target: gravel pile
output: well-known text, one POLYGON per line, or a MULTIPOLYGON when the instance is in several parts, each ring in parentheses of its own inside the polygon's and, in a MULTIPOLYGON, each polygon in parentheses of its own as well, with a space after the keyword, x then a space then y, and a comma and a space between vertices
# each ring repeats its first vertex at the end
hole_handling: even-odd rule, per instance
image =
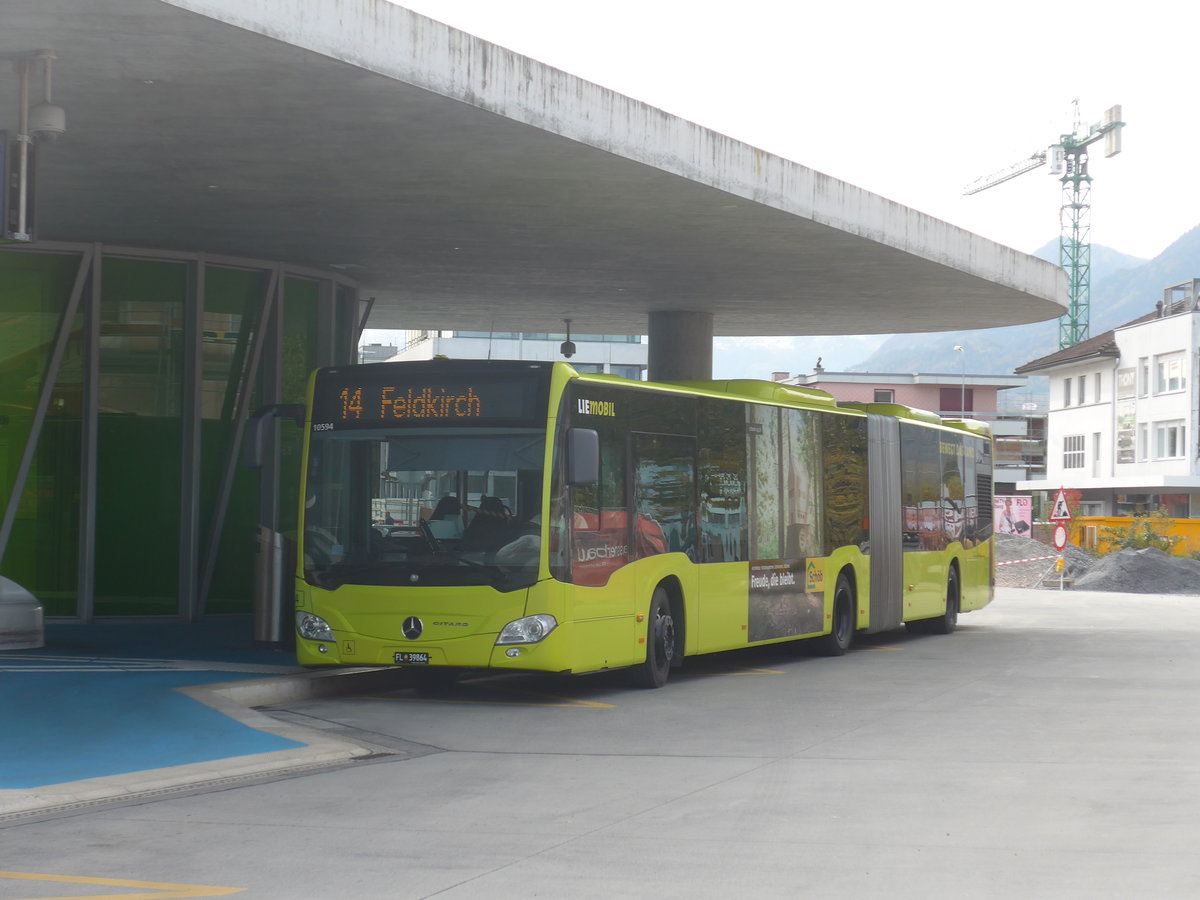
MULTIPOLYGON (((1074 589, 1099 591, 1176 594, 1200 594, 1200 560, 1169 555, 1157 550, 1124 550, 1101 557, 1094 557, 1075 546, 1069 544, 1062 555, 1066 561, 1065 574, 1074 589)), ((1002 534, 996 536, 996 583, 1001 586, 1035 588, 1058 585, 1058 575, 1054 567, 1058 554, 1050 547, 1030 538, 1002 534)))
POLYGON ((1083 590, 1177 594, 1200 594, 1200 560, 1169 555, 1157 549, 1123 550, 1096 559, 1090 569, 1075 580, 1075 588, 1083 590))

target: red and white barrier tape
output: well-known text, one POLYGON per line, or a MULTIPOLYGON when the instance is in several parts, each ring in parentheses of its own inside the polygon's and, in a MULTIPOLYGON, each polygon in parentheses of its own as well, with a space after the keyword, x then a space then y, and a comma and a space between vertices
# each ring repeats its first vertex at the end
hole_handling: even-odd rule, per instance
POLYGON ((1058 554, 1055 555, 1041 556, 1029 558, 1012 560, 1000 561, 996 562, 995 565, 999 566, 1030 562, 1035 561, 1040 561, 1057 558, 1058 554))

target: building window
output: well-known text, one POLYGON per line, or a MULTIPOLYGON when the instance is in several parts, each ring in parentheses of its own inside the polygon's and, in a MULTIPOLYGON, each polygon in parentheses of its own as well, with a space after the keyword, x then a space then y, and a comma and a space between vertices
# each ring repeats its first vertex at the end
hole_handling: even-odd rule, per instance
POLYGON ((973 388, 961 386, 951 388, 945 387, 939 389, 939 411, 945 414, 965 414, 974 411, 974 405, 973 388))
POLYGON ((1069 435, 1064 437, 1063 469, 1082 469, 1085 464, 1085 435, 1069 435))
POLYGON ((1147 423, 1139 423, 1137 427, 1137 457, 1138 461, 1146 461, 1149 457, 1149 450, 1148 427, 1147 423))
POLYGON ((1086 402, 1086 389, 1087 375, 1080 375, 1078 378, 1077 405, 1084 405, 1086 402))
POLYGON ((1064 378, 1063 385, 1063 394, 1062 407, 1068 407, 1071 405, 1072 397, 1072 378, 1064 378))
POLYGON ((874 389, 874 402, 879 403, 895 403, 895 392, 891 389, 874 389))
POLYGON ((1138 365, 1138 397, 1147 397, 1149 393, 1150 374, 1149 362, 1149 358, 1140 358, 1138 365))
POLYGON ((1097 403, 1101 402, 1101 398, 1102 372, 1095 372, 1094 379, 1093 400, 1097 403))
POLYGON ((1186 387, 1186 380, 1184 374, 1184 355, 1179 352, 1155 357, 1155 393, 1163 393, 1181 391, 1186 387))
POLYGON ((1155 423, 1154 450, 1156 459, 1171 459, 1182 458, 1185 454, 1185 426, 1182 420, 1155 423))

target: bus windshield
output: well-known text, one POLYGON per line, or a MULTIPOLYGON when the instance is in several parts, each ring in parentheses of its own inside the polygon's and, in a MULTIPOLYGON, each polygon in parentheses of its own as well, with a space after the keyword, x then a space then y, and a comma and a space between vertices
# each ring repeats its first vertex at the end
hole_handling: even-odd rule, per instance
POLYGON ((313 585, 332 590, 345 584, 386 585, 491 585, 503 591, 525 587, 537 581, 545 444, 545 429, 513 428, 448 427, 327 431, 312 435, 305 495, 303 554, 305 579, 313 585))

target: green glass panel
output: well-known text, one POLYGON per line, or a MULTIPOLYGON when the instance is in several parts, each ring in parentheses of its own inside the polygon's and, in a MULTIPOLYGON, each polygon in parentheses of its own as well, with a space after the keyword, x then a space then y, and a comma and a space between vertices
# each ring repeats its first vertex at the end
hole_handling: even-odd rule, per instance
MULTIPOLYGON (((81 318, 77 318, 14 519, 10 540, 0 568, 0 573, 31 591, 42 602, 46 616, 76 615, 80 436, 81 366, 79 356, 81 318)), ((0 252, 0 512, 10 503, 17 472, 32 426, 34 413, 62 312, 68 301, 79 262, 78 255, 0 252)))
POLYGON ((182 431, 183 335, 182 326, 188 269, 183 263, 106 258, 103 265, 99 363, 95 602, 95 615, 177 615, 178 587, 182 431))
MULTIPOLYGON (((316 320, 318 304, 318 282, 289 277, 285 282, 283 314, 282 361, 282 403, 305 403, 309 375, 317 366, 317 347, 316 320)), ((299 489, 304 430, 285 420, 280 424, 280 489, 279 530, 286 538, 295 539, 298 520, 299 489)))
MULTIPOLYGON (((201 510, 202 534, 207 540, 235 433, 235 414, 245 366, 252 346, 269 280, 267 272, 210 266, 206 269, 202 343, 201 424, 201 510)), ((260 477, 259 472, 237 464, 222 530, 206 608, 206 614, 248 613, 252 610, 260 477)), ((261 405, 261 390, 257 388, 247 408, 250 413, 261 405)))

